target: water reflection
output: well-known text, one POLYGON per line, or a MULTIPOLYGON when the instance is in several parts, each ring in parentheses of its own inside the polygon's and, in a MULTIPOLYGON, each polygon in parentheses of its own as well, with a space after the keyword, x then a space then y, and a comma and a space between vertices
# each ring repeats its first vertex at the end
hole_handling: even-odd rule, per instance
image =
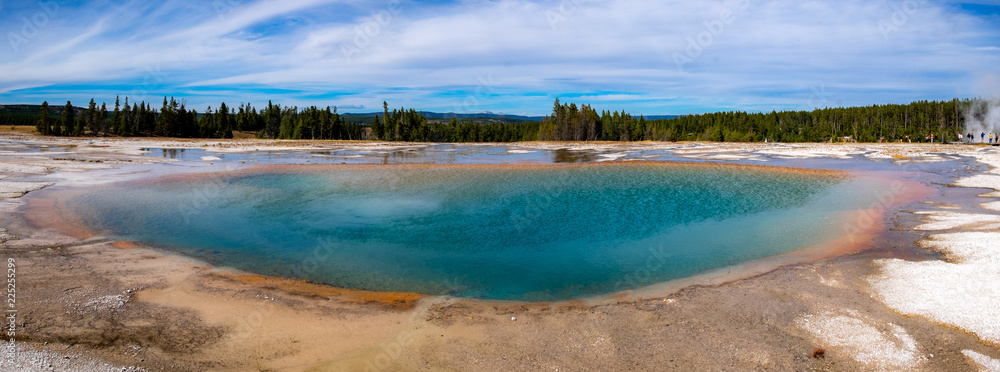
MULTIPOLYGON (((177 159, 186 160, 184 155, 185 149, 163 148, 159 149, 162 157, 169 159, 177 159)), ((154 154, 157 149, 149 148, 140 148, 140 150, 150 155, 154 154)))
POLYGON ((553 160, 554 163, 587 163, 597 161, 597 154, 590 151, 584 151, 565 149, 558 149, 553 151, 552 150, 553 160))
POLYGON ((382 164, 403 164, 420 163, 425 162, 425 149, 421 148, 416 149, 410 149, 390 152, 382 155, 382 164))
MULTIPOLYGON (((164 149, 162 150, 163 154, 164 159, 165 158, 176 159, 178 156, 178 149, 164 149)), ((183 155, 184 150, 180 148, 179 152, 183 155)))

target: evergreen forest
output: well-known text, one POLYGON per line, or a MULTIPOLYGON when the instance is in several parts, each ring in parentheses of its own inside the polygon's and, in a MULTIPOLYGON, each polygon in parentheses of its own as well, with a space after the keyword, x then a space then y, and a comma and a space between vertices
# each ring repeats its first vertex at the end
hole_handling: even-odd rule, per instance
POLYGON ((413 142, 612 141, 828 142, 835 141, 877 142, 882 141, 954 141, 966 131, 965 121, 971 118, 981 120, 988 114, 989 102, 978 99, 918 102, 842 108, 824 108, 811 111, 751 112, 731 111, 653 119, 631 115, 623 111, 599 111, 588 104, 562 103, 556 98, 550 114, 538 120, 498 120, 469 117, 430 118, 422 112, 404 108, 392 109, 384 102, 382 112, 360 121, 357 114, 340 115, 335 107, 306 107, 284 106, 270 102, 259 108, 247 103, 232 108, 225 103, 199 111, 188 108, 184 102, 165 97, 158 108, 146 102, 130 102, 127 97, 110 107, 105 103, 97 104, 92 98, 86 107, 74 107, 70 101, 60 106, 51 106, 46 101, 29 113, 29 105, 11 106, 0 112, 0 125, 35 125, 40 134, 60 136, 124 136, 199 138, 232 138, 236 131, 267 139, 369 140, 413 142))

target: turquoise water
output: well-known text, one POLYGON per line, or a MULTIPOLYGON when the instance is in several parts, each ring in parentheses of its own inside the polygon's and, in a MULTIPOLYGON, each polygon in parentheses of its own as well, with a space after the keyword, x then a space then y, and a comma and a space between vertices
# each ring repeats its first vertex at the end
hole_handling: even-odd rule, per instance
POLYGON ((558 300, 635 288, 794 250, 836 236, 837 212, 856 209, 868 202, 860 197, 863 181, 842 177, 775 172, 743 167, 688 166, 665 164, 619 164, 607 166, 326 166, 234 173, 102 186, 68 202, 71 209, 96 230, 123 239, 139 241, 201 258, 211 262, 263 274, 307 279, 343 287, 485 298, 541 301, 558 300))

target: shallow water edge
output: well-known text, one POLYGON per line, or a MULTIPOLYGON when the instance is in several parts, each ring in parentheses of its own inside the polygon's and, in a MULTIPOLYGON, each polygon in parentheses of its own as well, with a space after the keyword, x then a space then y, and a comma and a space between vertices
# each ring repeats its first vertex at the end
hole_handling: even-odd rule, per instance
MULTIPOLYGON (((778 174, 783 176, 826 177, 862 179, 879 189, 880 195, 862 209, 838 212, 827 232, 815 232, 819 236, 831 236, 827 240, 789 252, 757 259, 655 284, 649 285, 646 271, 662 266, 662 255, 650 247, 645 265, 633 265, 618 281, 618 285, 627 290, 606 295, 584 295, 587 301, 635 295, 659 294, 694 284, 717 284, 761 274, 785 265, 822 260, 871 248, 871 238, 885 229, 884 221, 887 212, 924 196, 929 190, 917 182, 898 177, 889 172, 853 172, 739 164, 680 163, 656 162, 638 163, 615 163, 524 165, 278 165, 272 166, 260 165, 222 172, 182 172, 163 175, 148 174, 122 182, 127 185, 153 185, 166 182, 174 183, 217 178, 222 179, 251 176, 262 173, 279 173, 314 172, 318 170, 361 170, 393 168, 400 169, 500 169, 524 171, 563 168, 653 167, 664 166, 698 169, 707 168, 736 169, 778 174)), ((93 231, 73 211, 66 207, 66 201, 80 195, 79 189, 53 189, 37 193, 29 199, 24 213, 35 226, 55 229, 80 239, 107 233, 102 231, 93 231)), ((321 284, 293 275, 283 275, 269 280, 289 286, 321 284)), ((425 295, 415 293, 393 295, 387 292, 389 305, 401 298, 405 303, 425 295)), ((371 291, 339 288, 335 293, 376 293, 371 291)), ((249 274, 230 277, 254 278, 258 281, 259 274, 249 274)), ((538 301, 552 302, 552 299, 543 299, 538 301)), ((143 245, 139 241, 129 245, 143 245)))

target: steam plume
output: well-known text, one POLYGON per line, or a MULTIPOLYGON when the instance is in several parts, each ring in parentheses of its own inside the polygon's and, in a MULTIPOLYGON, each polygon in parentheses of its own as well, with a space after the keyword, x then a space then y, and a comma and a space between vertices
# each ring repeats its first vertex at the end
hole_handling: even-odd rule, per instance
POLYGON ((981 133, 987 133, 987 137, 991 133, 1000 133, 1000 96, 989 99, 973 101, 973 104, 965 111, 965 127, 967 132, 974 134, 974 135, 979 142, 981 133))

